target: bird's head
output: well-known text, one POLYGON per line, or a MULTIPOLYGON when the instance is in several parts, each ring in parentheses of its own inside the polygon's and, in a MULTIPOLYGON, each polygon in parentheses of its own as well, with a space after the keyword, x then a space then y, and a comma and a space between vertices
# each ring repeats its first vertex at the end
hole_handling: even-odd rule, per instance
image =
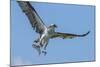
POLYGON ((52 24, 48 27, 52 27, 57 28, 57 25, 53 24, 52 24))

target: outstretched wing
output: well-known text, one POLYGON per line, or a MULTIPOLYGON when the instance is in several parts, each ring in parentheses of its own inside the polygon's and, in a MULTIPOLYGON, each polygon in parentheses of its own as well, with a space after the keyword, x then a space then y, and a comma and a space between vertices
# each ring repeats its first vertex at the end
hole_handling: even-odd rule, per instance
POLYGON ((29 20, 34 30, 36 30, 37 33, 42 34, 43 33, 46 28, 47 30, 47 28, 37 13, 30 3, 26 1, 17 1, 23 12, 25 13, 29 20))
POLYGON ((64 33, 54 32, 56 33, 52 35, 51 38, 55 38, 59 37, 64 39, 69 38, 71 39, 75 37, 83 37, 89 34, 90 31, 87 32, 87 33, 80 35, 74 34, 64 33))

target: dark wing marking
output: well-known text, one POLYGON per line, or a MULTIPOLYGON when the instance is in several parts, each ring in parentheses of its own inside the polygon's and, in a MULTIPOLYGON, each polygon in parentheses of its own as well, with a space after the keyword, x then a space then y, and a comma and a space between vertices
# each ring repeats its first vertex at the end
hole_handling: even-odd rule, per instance
POLYGON ((39 16, 35 10, 31 5, 29 2, 25 1, 17 1, 23 12, 25 13, 29 20, 33 28, 34 29, 35 29, 37 33, 42 34, 47 27, 45 25, 42 20, 39 16))
POLYGON ((59 37, 64 39, 68 38, 72 39, 70 38, 79 37, 83 37, 89 34, 90 32, 89 30, 87 33, 80 35, 74 34, 64 33, 54 32, 56 33, 52 35, 51 38, 55 38, 59 37))

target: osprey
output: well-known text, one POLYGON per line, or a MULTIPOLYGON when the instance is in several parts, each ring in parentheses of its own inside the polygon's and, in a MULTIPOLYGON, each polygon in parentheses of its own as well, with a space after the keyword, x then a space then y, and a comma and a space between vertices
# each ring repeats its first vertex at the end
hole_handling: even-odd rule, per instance
POLYGON ((39 34, 39 36, 34 42, 32 46, 34 49, 35 47, 38 52, 40 56, 41 53, 44 53, 46 56, 47 51, 46 53, 46 48, 48 44, 49 40, 49 39, 56 38, 58 37, 63 39, 70 38, 71 39, 77 37, 83 37, 89 34, 89 30, 87 33, 81 35, 73 34, 65 33, 55 32, 55 28, 56 28, 58 27, 54 24, 52 24, 48 27, 44 24, 42 20, 36 11, 29 2, 25 1, 18 1, 18 3, 24 13, 25 13, 31 24, 31 25, 35 31, 39 34))

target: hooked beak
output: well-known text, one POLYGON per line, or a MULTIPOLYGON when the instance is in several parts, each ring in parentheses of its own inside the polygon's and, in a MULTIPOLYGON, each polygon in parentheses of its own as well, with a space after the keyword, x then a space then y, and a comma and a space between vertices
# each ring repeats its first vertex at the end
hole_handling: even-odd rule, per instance
POLYGON ((54 24, 54 27, 57 28, 57 25, 54 24))

